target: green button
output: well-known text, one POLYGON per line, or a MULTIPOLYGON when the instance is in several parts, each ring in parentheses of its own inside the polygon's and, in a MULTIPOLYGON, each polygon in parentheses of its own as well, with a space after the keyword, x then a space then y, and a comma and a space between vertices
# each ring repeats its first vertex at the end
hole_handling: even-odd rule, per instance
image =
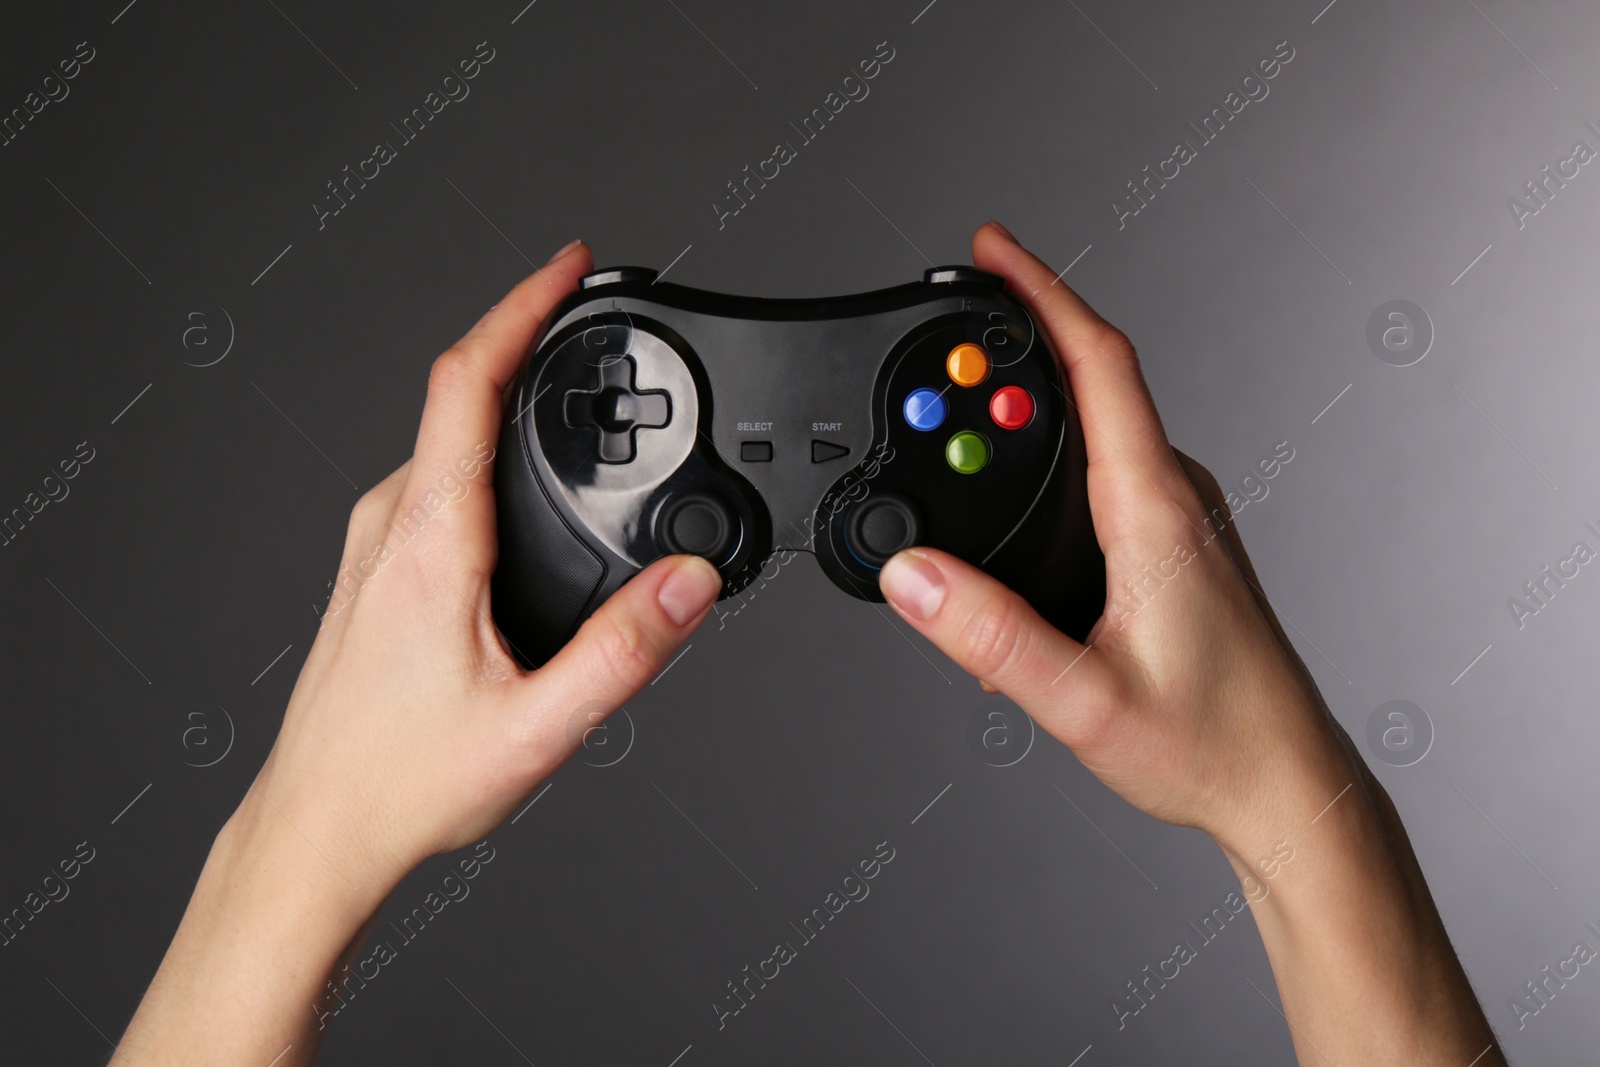
POLYGON ((989 442, 980 434, 970 431, 962 431, 953 435, 949 440, 946 447, 946 458, 951 468, 960 473, 969 474, 978 472, 987 464, 990 454, 989 442))

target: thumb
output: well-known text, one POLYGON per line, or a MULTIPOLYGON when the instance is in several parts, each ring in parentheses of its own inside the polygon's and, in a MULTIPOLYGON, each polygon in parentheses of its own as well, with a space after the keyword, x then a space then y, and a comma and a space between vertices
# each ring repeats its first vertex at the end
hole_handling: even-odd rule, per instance
POLYGON ((1023 598, 983 572, 949 554, 928 548, 912 548, 898 553, 881 569, 880 587, 891 606, 919 632, 935 644, 960 667, 1025 708, 1045 706, 1050 696, 1063 697, 1067 678, 1076 689, 1103 669, 1096 653, 1052 627, 1023 598))
POLYGON ((723 586, 721 576, 713 564, 698 556, 676 555, 654 562, 622 586, 581 626, 574 638, 546 664, 525 681, 542 689, 541 702, 547 707, 572 707, 599 702, 609 711, 623 704, 657 676, 682 643, 705 616, 723 586))

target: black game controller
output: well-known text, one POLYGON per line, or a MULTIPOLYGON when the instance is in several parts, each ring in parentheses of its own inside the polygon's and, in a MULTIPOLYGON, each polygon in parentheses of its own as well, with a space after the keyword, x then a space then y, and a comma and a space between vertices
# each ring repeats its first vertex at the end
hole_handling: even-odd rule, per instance
POLYGON ((720 568, 726 598, 745 588, 773 556, 809 551, 835 585, 859 599, 882 602, 877 572, 896 551, 916 544, 936 547, 974 564, 1022 594, 1052 624, 1081 640, 1105 604, 1104 567, 1087 508, 1083 435, 1056 357, 1023 305, 1004 292, 1002 278, 964 266, 927 270, 924 281, 859 295, 809 300, 744 298, 657 282, 651 269, 617 268, 593 273, 553 312, 546 334, 517 377, 504 420, 496 473, 500 553, 492 594, 496 622, 525 666, 545 663, 613 591, 656 558, 680 551, 704 556, 720 568))

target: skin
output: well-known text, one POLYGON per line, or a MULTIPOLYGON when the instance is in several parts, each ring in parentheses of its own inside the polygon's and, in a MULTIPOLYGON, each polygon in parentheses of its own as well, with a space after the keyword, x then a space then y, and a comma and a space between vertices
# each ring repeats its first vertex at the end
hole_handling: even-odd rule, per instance
POLYGON ((949 554, 917 547, 892 558, 881 573, 881 587, 898 614, 991 690, 1006 693, 1125 800, 1159 819, 1204 830, 1218 842, 1238 876, 1266 947, 1301 1064, 1397 1064, 1460 1067, 1505 1063, 1444 930, 1395 808, 1327 708, 1266 600, 1211 474, 1169 445, 1130 343, 997 224, 989 223, 974 235, 973 264, 1004 277, 1050 336, 1063 362, 1085 427, 1090 508, 1107 567, 1109 605, 1083 645, 1051 628, 1016 594, 949 554))
POLYGON ((478 842, 576 749, 595 704, 614 710, 651 680, 708 611, 722 584, 714 567, 697 557, 669 557, 646 568, 604 605, 561 652, 536 673, 517 667, 490 621, 489 581, 496 559, 492 466, 477 470, 464 496, 447 503, 404 543, 391 525, 476 455, 479 444, 497 442, 504 393, 544 317, 593 265, 588 248, 575 243, 518 286, 434 364, 414 456, 355 505, 340 567, 354 570, 385 541, 397 547, 346 605, 327 614, 294 689, 275 745, 249 791, 216 840, 171 947, 112 1061, 121 1064, 239 1064, 284 1066, 312 1062, 322 1033, 312 1008, 338 963, 355 955, 373 915, 403 876, 429 856, 478 842))
MULTIPOLYGON (((265 765, 214 844, 174 940, 111 1063, 302 1065, 313 1061, 324 1030, 315 1010, 330 977, 356 956, 385 897, 423 859, 480 841, 576 749, 594 708, 615 709, 650 681, 708 612, 721 584, 714 567, 695 557, 669 557, 647 567, 600 609, 552 661, 534 673, 519 669, 490 621, 489 582, 496 559, 492 466, 471 461, 497 438, 505 392, 541 321, 593 266, 588 249, 575 241, 511 293, 435 363, 413 458, 363 497, 353 511, 341 565, 366 576, 381 545, 392 548, 350 599, 325 616, 265 765), (453 498, 404 540, 393 525, 441 486, 453 498)), ((1004 276, 1056 342, 1087 430, 1090 501, 1113 592, 1105 615, 1084 647, 1046 626, 1020 598, 951 556, 920 548, 897 555, 882 571, 883 590, 898 613, 988 687, 1008 694, 1124 798, 1156 817, 1208 831, 1233 863, 1266 945, 1301 1063, 1482 1066, 1504 1062, 1446 936, 1395 811, 1330 714, 1273 616, 1227 518, 1208 542, 1206 519, 1221 502, 1214 479, 1168 445, 1128 342, 993 222, 974 237, 974 264, 1004 276), (1119 599, 1118 590, 1185 543, 1194 553, 1147 603, 1119 599), (1287 841, 1293 860, 1265 869, 1287 841)))

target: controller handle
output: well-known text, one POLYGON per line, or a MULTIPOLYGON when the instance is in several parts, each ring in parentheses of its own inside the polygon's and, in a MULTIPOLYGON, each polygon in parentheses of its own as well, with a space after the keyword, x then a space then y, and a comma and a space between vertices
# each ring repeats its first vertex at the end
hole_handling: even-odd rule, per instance
POLYGON ((523 407, 521 378, 502 426, 494 478, 499 532, 499 561, 491 583, 491 598, 496 624, 515 655, 526 666, 542 665, 570 638, 605 579, 607 570, 599 555, 566 523, 540 480, 527 474, 534 468, 521 421, 509 416, 523 407))

